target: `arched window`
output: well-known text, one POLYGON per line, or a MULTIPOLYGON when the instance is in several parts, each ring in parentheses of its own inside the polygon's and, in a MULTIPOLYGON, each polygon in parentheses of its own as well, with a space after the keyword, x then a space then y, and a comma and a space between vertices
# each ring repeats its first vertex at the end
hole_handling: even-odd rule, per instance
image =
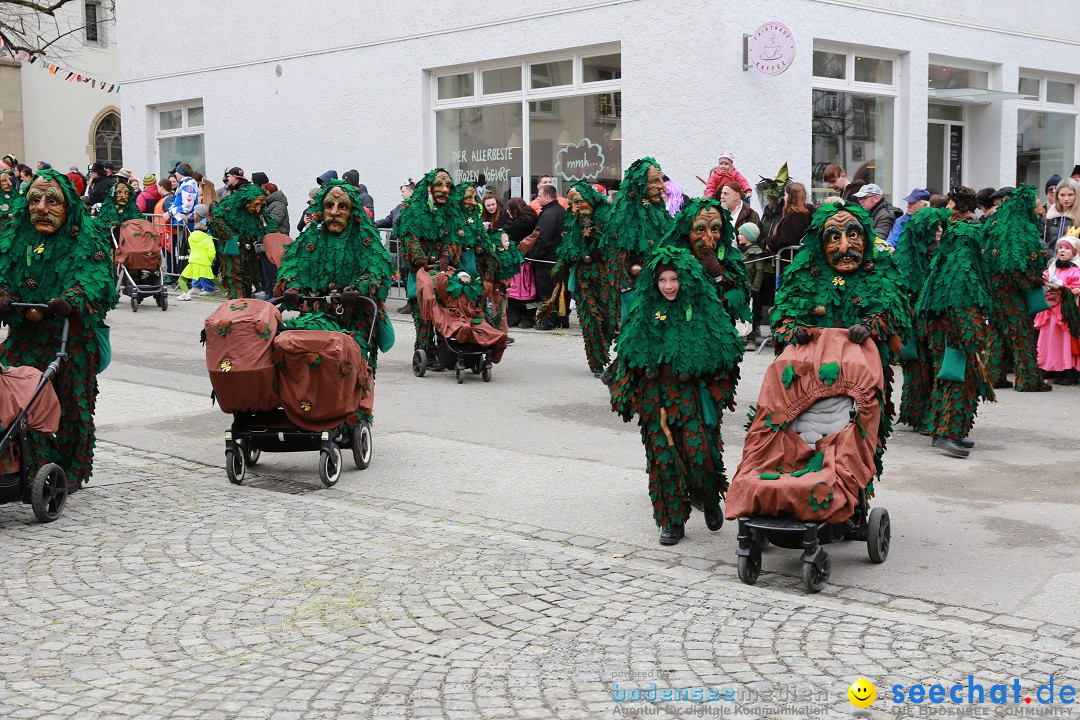
POLYGON ((118 114, 110 112, 99 121, 94 134, 94 162, 110 162, 118 168, 122 166, 121 129, 121 121, 118 114))

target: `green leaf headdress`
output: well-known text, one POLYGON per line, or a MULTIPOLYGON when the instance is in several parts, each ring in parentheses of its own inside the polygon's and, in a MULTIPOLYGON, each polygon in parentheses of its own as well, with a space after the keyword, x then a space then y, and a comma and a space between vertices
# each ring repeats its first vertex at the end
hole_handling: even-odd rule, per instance
POLYGON ((647 174, 651 167, 661 168, 652 157, 646 157, 633 162, 625 173, 619 192, 614 201, 607 230, 616 247, 643 256, 647 255, 671 226, 672 220, 663 202, 650 202, 647 195, 647 174))
POLYGON ((938 227, 949 220, 953 213, 949 208, 933 208, 927 207, 916 211, 903 226, 893 258, 894 263, 900 271, 905 289, 912 296, 917 296, 925 281, 930 265, 929 246, 934 242, 938 227))
POLYGON ((417 184, 415 189, 408 201, 403 202, 403 208, 398 218, 395 230, 396 235, 413 235, 420 238, 438 239, 451 229, 453 219, 450 213, 453 203, 453 193, 446 209, 435 206, 430 194, 435 176, 440 172, 450 173, 441 168, 434 168, 425 174, 417 184))
POLYGON ((992 215, 986 228, 982 251, 984 263, 989 277, 1010 280, 1019 287, 1033 287, 1041 284, 1041 273, 1045 266, 1045 259, 1035 211, 1037 204, 1037 189, 1033 186, 1025 184, 1017 187, 992 215))

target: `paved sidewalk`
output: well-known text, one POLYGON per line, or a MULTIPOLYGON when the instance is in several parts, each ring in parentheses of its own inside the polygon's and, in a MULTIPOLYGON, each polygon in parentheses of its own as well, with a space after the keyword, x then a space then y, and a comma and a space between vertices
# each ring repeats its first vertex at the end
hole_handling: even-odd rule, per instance
POLYGON ((845 689, 861 675, 878 684, 875 718, 914 713, 914 707, 886 707, 889 686, 962 682, 971 672, 984 686, 1018 677, 1029 695, 1052 674, 1058 684, 1080 685, 1080 644, 1073 628, 856 592, 811 596, 779 587, 745 587, 727 564, 696 567, 691 558, 607 542, 354 494, 361 473, 345 472, 337 489, 309 491, 309 484, 254 477, 255 487, 229 485, 222 469, 102 443, 95 472, 105 483, 74 496, 63 519, 51 525, 35 524, 27 507, 0 507, 0 525, 8 550, 0 575, 0 718, 472 718, 705 717, 771 712, 780 717, 851 717, 845 689), (703 688, 737 695, 732 702, 612 701, 653 689, 703 688))

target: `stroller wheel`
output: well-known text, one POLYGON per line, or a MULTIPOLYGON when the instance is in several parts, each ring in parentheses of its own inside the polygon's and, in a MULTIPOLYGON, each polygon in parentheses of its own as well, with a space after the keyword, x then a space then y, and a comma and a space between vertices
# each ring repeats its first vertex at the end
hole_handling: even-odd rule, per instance
POLYGON ((234 484, 239 485, 243 483, 246 473, 246 464, 243 452, 239 452, 230 448, 226 450, 226 470, 229 480, 234 484))
POLYGON ((809 592, 814 593, 820 592, 827 583, 831 573, 831 561, 828 554, 824 549, 818 551, 815 561, 802 563, 802 580, 804 585, 809 592))
POLYGON ((353 458, 357 469, 362 470, 366 469, 370 464, 372 453, 372 437, 370 427, 368 423, 364 422, 352 431, 351 445, 353 458))
POLYGON ((737 557, 737 570, 740 580, 746 584, 750 585, 754 585, 759 577, 761 566, 761 549, 759 544, 755 542, 750 546, 750 554, 746 556, 741 555, 737 557))
POLYGON ((261 456, 261 449, 250 447, 250 441, 244 440, 246 441, 241 441, 241 446, 244 456, 245 462, 248 467, 253 467, 257 465, 261 456))
POLYGON ((331 487, 335 485, 340 477, 341 467, 341 454, 340 449, 336 446, 332 446, 332 450, 328 451, 324 450, 320 452, 319 472, 321 481, 325 487, 331 487))
POLYGON ((485 382, 490 382, 492 377, 492 369, 490 365, 485 365, 482 371, 482 380, 485 382))
POLYGON ((50 462, 40 468, 31 482, 31 503, 34 514, 40 522, 45 523, 54 521, 60 517, 66 505, 67 491, 67 475, 61 467, 50 462))
POLYGON ((167 291, 163 291, 157 298, 157 302, 159 306, 163 312, 168 310, 168 295, 167 291))
POLYGON ((139 300, 138 296, 133 294, 130 299, 131 306, 133 312, 138 312, 139 306, 139 300))
POLYGON ((427 353, 422 349, 418 349, 414 351, 412 363, 413 374, 417 377, 423 377, 426 373, 428 364, 427 353))
POLYGON ((878 507, 871 510, 867 530, 867 549, 870 560, 875 563, 882 563, 887 559, 891 540, 891 523, 887 509, 878 507))
POLYGON ((458 367, 456 370, 456 382, 461 385, 464 381, 465 375, 465 369, 462 367, 458 367))

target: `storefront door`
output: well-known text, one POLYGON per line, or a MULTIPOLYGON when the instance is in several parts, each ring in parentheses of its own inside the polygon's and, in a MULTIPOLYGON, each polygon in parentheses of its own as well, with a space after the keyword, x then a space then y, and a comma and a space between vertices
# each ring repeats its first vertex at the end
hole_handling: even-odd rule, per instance
POLYGON ((930 104, 928 108, 928 132, 927 187, 937 192, 946 193, 950 188, 963 184, 964 171, 965 125, 964 121, 965 109, 961 106, 930 104))

